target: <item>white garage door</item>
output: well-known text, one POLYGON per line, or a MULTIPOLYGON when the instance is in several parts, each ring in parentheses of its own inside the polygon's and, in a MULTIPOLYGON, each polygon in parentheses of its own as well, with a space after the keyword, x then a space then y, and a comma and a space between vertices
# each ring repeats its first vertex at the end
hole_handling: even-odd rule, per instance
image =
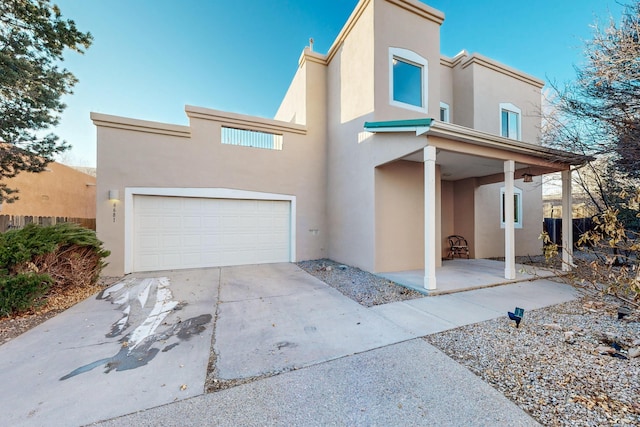
POLYGON ((147 271, 282 262, 290 262, 290 201, 284 201, 148 196, 136 195, 134 199, 133 271, 147 271))

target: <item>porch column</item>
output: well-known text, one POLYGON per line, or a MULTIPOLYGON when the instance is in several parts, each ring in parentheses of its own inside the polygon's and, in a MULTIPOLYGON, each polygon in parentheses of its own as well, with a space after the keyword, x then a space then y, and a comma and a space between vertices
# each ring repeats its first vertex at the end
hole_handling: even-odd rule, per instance
POLYGON ((571 169, 561 172, 562 186, 562 271, 571 271, 573 264, 573 234, 572 211, 572 192, 571 169))
POLYGON ((504 176, 505 188, 503 206, 504 210, 505 222, 505 279, 516 279, 515 260, 515 242, 514 199, 514 182, 515 162, 511 160, 504 161, 504 176))
POLYGON ((424 263, 425 267, 424 280, 424 287, 428 290, 436 290, 436 198, 436 149, 432 146, 426 146, 423 151, 424 173, 424 254, 425 258, 424 263))

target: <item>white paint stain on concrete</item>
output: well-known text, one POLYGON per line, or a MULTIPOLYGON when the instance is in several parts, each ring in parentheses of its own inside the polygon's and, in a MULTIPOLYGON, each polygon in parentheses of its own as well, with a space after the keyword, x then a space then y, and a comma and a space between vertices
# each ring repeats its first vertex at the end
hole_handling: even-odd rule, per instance
POLYGON ((104 291, 103 293, 103 297, 106 298, 116 293, 124 287, 127 283, 127 281, 120 281, 104 291))
POLYGON ((173 296, 169 286, 169 279, 165 277, 154 279, 150 279, 157 283, 156 290, 156 301, 153 308, 145 320, 131 334, 129 338, 129 353, 146 338, 153 334, 169 313, 177 306, 178 302, 173 300, 173 296))
POLYGON ((144 286, 142 290, 139 292, 137 297, 140 304, 143 309, 148 299, 150 288, 153 282, 149 279, 145 279, 142 284, 144 286))
POLYGON ((116 300, 115 299, 114 304, 121 305, 128 303, 129 299, 129 292, 127 291, 116 300))

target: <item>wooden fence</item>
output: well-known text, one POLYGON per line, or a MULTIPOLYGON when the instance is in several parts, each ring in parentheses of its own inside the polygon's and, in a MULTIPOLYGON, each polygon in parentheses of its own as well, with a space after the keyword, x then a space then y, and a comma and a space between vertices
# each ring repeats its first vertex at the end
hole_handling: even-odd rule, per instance
POLYGON ((28 224, 33 223, 46 226, 64 222, 70 222, 79 224, 81 226, 95 231, 96 227, 96 218, 80 218, 58 217, 27 216, 11 215, 0 215, 0 232, 4 232, 8 230, 22 228, 28 224))

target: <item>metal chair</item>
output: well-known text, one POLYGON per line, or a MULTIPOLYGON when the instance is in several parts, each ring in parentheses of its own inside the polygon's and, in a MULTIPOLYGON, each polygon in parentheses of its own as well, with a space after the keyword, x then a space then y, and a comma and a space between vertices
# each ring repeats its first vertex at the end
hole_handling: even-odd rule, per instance
POLYGON ((448 258, 452 259, 456 257, 462 258, 464 255, 469 260, 470 253, 467 240, 463 236, 457 235, 451 235, 447 237, 450 246, 449 249, 449 254, 448 258))

